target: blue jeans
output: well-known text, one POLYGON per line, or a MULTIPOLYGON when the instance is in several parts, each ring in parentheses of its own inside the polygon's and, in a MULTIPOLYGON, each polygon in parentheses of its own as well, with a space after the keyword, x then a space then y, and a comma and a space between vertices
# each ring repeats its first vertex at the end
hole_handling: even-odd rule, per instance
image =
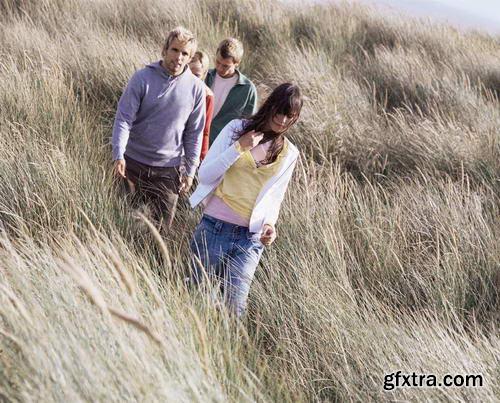
POLYGON ((192 266, 192 281, 198 285, 206 278, 220 281, 225 301, 230 311, 240 317, 245 311, 251 283, 264 248, 259 238, 259 234, 249 232, 248 228, 228 223, 204 214, 195 231, 191 243, 191 250, 194 255, 192 266))

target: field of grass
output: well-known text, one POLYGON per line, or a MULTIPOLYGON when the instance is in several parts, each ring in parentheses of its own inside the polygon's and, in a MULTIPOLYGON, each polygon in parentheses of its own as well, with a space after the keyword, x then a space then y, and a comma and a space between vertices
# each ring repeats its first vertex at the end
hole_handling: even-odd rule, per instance
POLYGON ((476 33, 461 33, 449 27, 377 15, 373 10, 349 5, 293 8, 271 0, 105 0, 0 0, 0 401, 407 401, 496 401, 500 394, 500 39, 476 33), (252 286, 248 315, 239 323, 211 305, 208 292, 188 293, 181 282, 188 269, 188 241, 201 212, 186 209, 178 215, 175 232, 162 238, 143 216, 129 208, 111 174, 110 135, 117 101, 132 72, 159 57, 165 33, 180 23, 197 33, 201 48, 212 54, 220 40, 229 34, 241 38, 247 50, 242 70, 256 82, 261 99, 277 84, 291 79, 300 85, 307 98, 300 122, 290 135, 303 154, 280 214, 277 242, 265 252, 252 286), (404 373, 484 375, 482 388, 402 388, 384 392, 384 374, 399 371, 404 373))

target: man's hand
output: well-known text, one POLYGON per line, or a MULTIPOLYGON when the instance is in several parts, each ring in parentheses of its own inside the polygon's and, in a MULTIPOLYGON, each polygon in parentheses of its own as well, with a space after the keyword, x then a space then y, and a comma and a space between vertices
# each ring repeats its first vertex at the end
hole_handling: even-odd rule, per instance
POLYGON ((263 133, 252 130, 245 134, 240 137, 238 141, 240 146, 243 151, 247 151, 252 149, 259 144, 263 137, 263 133))
POLYGON ((277 236, 276 230, 275 230, 274 226, 273 226, 269 224, 265 224, 263 228, 262 234, 260 240, 265 246, 269 246, 273 243, 277 236))
POLYGON ((114 160, 114 166, 113 170, 116 177, 121 178, 126 178, 125 172, 126 170, 126 163, 124 159, 114 160))
POLYGON ((184 175, 181 175, 180 180, 179 194, 182 196, 185 196, 189 191, 192 185, 193 181, 193 177, 188 176, 184 175))

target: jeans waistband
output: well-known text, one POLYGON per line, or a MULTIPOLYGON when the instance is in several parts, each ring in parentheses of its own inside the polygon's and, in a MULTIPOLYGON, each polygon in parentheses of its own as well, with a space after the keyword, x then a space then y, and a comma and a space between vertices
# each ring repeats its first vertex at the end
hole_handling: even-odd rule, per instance
POLYGON ((250 232, 248 227, 246 227, 230 223, 205 214, 203 214, 202 219, 209 225, 213 226, 216 231, 220 233, 232 233, 237 235, 246 236, 251 236, 255 234, 250 232))

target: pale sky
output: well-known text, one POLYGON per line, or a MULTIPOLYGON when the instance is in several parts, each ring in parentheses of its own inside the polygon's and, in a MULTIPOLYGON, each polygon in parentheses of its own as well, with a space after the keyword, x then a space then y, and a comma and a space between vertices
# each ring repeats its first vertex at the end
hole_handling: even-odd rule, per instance
MULTIPOLYGON (((495 35, 500 35, 500 0, 347 0, 351 2, 357 2, 374 5, 381 10, 391 10, 406 13, 412 16, 421 17, 428 17, 433 20, 447 22, 452 25, 465 29, 473 29, 482 30, 495 35)), ((310 0, 308 1, 321 3, 334 2, 341 2, 341 0, 310 0)))
POLYGON ((405 12, 415 13, 419 16, 428 16, 434 19, 447 21, 451 24, 460 26, 464 28, 470 28, 484 30, 494 34, 500 34, 500 0, 367 0, 374 4, 387 5, 394 9, 398 9, 405 12))
POLYGON ((439 0, 434 0, 436 2, 444 4, 461 9, 465 11, 473 12, 479 15, 486 16, 495 17, 500 24, 500 0, 439 0))

